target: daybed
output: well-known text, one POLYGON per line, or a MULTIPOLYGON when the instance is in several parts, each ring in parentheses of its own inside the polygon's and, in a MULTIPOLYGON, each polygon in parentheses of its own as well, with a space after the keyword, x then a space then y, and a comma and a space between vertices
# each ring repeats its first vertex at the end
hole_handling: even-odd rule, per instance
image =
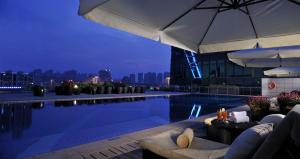
POLYGON ((193 158, 196 159, 216 159, 220 158, 231 159, 240 159, 247 158, 260 159, 283 158, 300 158, 300 109, 300 105, 296 105, 287 115, 287 116, 280 121, 280 116, 274 115, 267 116, 262 120, 260 125, 255 126, 244 131, 231 145, 227 145, 200 138, 194 137, 191 146, 188 148, 179 148, 176 143, 176 138, 183 130, 172 130, 164 132, 155 136, 149 137, 138 142, 143 149, 143 158, 154 158, 189 159, 193 158))

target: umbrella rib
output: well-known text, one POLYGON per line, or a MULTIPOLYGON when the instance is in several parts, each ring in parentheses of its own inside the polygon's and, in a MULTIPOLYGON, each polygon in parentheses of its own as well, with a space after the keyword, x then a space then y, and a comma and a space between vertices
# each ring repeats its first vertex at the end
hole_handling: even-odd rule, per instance
POLYGON ((200 5, 206 1, 208 0, 203 0, 199 2, 193 6, 193 7, 186 11, 178 17, 165 26, 161 29, 159 30, 163 31, 179 20, 192 11, 192 10, 200 5))
MULTIPOLYGON (((203 36, 198 44, 199 47, 202 43, 208 32, 216 17, 219 12, 220 9, 218 9, 211 20, 208 27, 207 28, 203 36)), ((222 1, 219 7, 220 7, 224 4, 223 3, 222 1)))
MULTIPOLYGON (((254 24, 253 20, 250 14, 250 12, 247 5, 245 6, 246 10, 248 16, 252 27, 255 34, 255 37, 258 38, 258 35, 255 27, 254 24)), ((245 0, 242 1, 245 3, 245 0)))
POLYGON ((287 0, 289 1, 300 6, 300 2, 293 0, 287 0))
POLYGON ((258 1, 254 0, 251 0, 247 1, 241 4, 240 7, 252 5, 260 3, 267 1, 270 1, 268 0, 256 0, 258 1))

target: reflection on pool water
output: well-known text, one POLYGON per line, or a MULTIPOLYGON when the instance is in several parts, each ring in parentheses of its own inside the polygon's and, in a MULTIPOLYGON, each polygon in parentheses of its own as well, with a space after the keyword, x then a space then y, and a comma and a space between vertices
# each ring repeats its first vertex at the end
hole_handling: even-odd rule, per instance
POLYGON ((219 107, 229 108, 245 103, 245 97, 213 96, 188 95, 180 96, 136 98, 113 99, 80 101, 48 102, 13 104, 0 104, 0 159, 22 158, 60 149, 78 145, 94 141, 117 136, 128 133, 178 121, 197 117, 206 114, 216 112, 219 107))

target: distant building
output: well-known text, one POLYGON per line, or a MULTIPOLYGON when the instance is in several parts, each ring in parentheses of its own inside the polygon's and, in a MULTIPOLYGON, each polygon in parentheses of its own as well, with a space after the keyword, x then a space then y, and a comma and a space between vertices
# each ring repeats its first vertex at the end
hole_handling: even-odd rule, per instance
POLYGON ((129 75, 130 81, 131 84, 135 84, 136 82, 136 75, 135 74, 131 74, 129 75))
POLYGON ((33 83, 36 84, 40 84, 44 81, 43 78, 43 73, 41 69, 36 69, 32 71, 31 74, 33 79, 33 83))
POLYGON ((122 79, 122 83, 129 84, 130 84, 130 77, 126 76, 125 75, 122 79))
POLYGON ((170 72, 164 72, 164 79, 167 79, 165 78, 170 77, 170 72))
POLYGON ((112 77, 111 72, 109 69, 103 69, 105 70, 100 70, 98 73, 99 77, 101 82, 111 82, 112 81, 112 77))
POLYGON ((193 80, 192 74, 190 70, 189 66, 185 57, 184 50, 175 47, 171 47, 171 58, 170 77, 170 84, 173 85, 183 86, 190 85, 193 80))
POLYGON ((204 54, 196 54, 196 58, 198 58, 199 64, 202 74, 202 78, 198 79, 194 79, 188 64, 183 50, 172 46, 171 51, 171 61, 170 84, 173 85, 188 86, 192 83, 205 86, 212 85, 220 85, 243 86, 249 86, 260 87, 260 81, 263 75, 264 68, 252 68, 242 67, 230 61, 227 56, 228 52, 223 52, 204 54))
POLYGON ((138 73, 138 82, 139 84, 143 84, 144 82, 144 74, 142 73, 138 73))
POLYGON ((199 54, 198 55, 200 59, 200 64, 202 72, 202 77, 199 81, 201 85, 226 85, 243 86, 247 86, 260 87, 261 85, 261 78, 264 76, 263 71, 267 69, 265 68, 249 68, 240 66, 230 61, 229 60, 227 54, 230 52, 217 52, 219 53, 199 54))
POLYGON ((170 72, 164 72, 163 85, 169 87, 170 85, 170 72))
POLYGON ((95 75, 91 75, 86 81, 86 82, 96 84, 102 82, 99 77, 100 76, 95 75))
POLYGON ((145 74, 144 77, 144 84, 153 86, 156 85, 156 73, 152 72, 149 72, 145 74))
POLYGON ((162 85, 163 83, 163 74, 162 73, 158 73, 157 75, 156 82, 157 85, 162 85))
POLYGON ((32 79, 32 75, 31 77, 28 73, 18 72, 6 71, 1 73, 0 74, 0 88, 3 89, 16 89, 27 88, 31 88, 33 80, 32 79))
POLYGON ((69 71, 65 71, 63 74, 63 78, 65 78, 62 80, 71 80, 76 81, 77 77, 77 73, 78 74, 76 70, 67 70, 69 71))

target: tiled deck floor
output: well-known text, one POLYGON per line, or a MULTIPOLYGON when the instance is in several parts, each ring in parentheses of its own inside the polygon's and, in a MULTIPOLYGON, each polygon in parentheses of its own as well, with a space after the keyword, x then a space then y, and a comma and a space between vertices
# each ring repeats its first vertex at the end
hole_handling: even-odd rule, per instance
MULTIPOLYGON (((195 136, 202 137, 200 136, 205 136, 205 132, 203 122, 205 118, 210 117, 216 114, 209 114, 193 120, 186 120, 179 122, 161 126, 136 132, 113 138, 94 142, 69 148, 47 153, 40 155, 30 157, 30 159, 87 159, 107 159, 111 158, 116 159, 142 159, 142 152, 137 144, 138 140, 154 135, 155 135, 168 130, 175 129, 181 130, 188 127, 193 128, 195 132, 195 136)), ((231 110, 246 110, 249 108, 246 106, 240 106, 231 110)))

